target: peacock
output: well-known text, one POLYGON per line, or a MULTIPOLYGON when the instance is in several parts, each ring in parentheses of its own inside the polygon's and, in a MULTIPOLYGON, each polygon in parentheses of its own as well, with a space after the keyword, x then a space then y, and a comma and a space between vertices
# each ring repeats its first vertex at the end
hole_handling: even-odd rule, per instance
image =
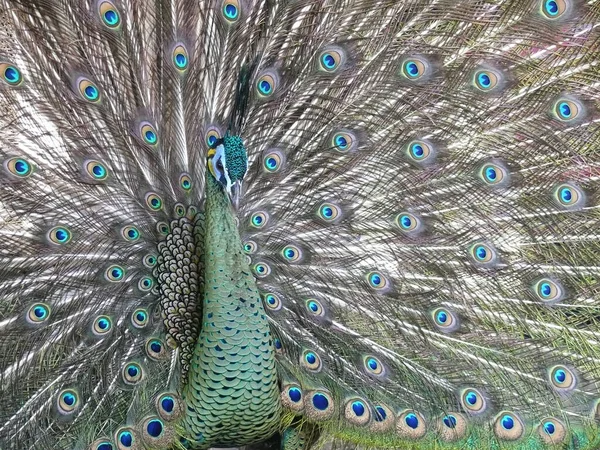
POLYGON ((600 449, 600 249, 598 193, 600 174, 600 1, 591 0, 0 0, 0 450, 204 450, 215 447, 307 449, 600 449))

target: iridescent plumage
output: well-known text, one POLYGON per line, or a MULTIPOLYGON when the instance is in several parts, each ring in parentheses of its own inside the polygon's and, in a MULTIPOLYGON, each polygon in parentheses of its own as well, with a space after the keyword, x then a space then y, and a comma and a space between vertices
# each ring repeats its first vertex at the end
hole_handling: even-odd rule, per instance
POLYGON ((600 284, 597 191, 600 171, 598 120, 600 35, 598 2, 574 0, 154 0, 0 0, 0 239, 0 447, 4 449, 108 450, 173 449, 256 445, 275 436, 286 450, 338 447, 440 449, 485 448, 593 450, 600 447, 600 284))

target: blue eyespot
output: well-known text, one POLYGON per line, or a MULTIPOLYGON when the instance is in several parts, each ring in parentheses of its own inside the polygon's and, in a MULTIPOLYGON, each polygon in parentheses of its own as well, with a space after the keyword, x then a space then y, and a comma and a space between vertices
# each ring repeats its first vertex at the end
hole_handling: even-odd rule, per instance
POLYGON ((448 415, 443 418, 443 422, 446 427, 453 429, 455 428, 457 423, 457 419, 453 416, 452 415, 448 415))
POLYGON ((263 228, 268 222, 268 216, 266 212, 258 211, 260 212, 253 213, 251 216, 251 225, 255 228, 263 228))
POLYGON ((49 230, 47 236, 50 241, 54 244, 62 245, 68 243, 71 239, 72 236, 70 231, 64 227, 59 226, 53 228, 49 230))
POLYGON ((148 291, 153 288, 154 283, 153 279, 149 277, 143 277, 139 280, 138 284, 138 288, 142 291, 148 291))
POLYGON ((158 438, 162 435, 164 426, 163 425, 162 421, 158 419, 153 419, 147 422, 146 429, 148 435, 154 438, 158 438))
POLYGON ((319 372, 322 368, 322 363, 321 358, 314 352, 309 350, 305 350, 303 354, 301 361, 302 365, 306 368, 314 372, 319 372))
POLYGON ((93 333, 97 336, 101 336, 109 333, 112 327, 112 320, 107 316, 103 315, 97 317, 94 321, 92 328, 93 333))
POLYGON ((352 403, 352 409, 355 415, 360 417, 361 416, 365 413, 365 407, 363 403, 359 401, 356 401, 352 403))
POLYGON ((308 299, 305 301, 306 307, 309 313, 315 316, 324 316, 325 312, 325 311, 322 305, 318 300, 314 299, 308 299))
POLYGON ((483 69, 475 72, 473 79, 473 83, 476 88, 481 91, 490 91, 497 87, 501 79, 501 74, 494 70, 483 69))
POLYGON ((331 139, 331 148, 338 152, 342 153, 346 153, 355 150, 358 146, 359 142, 355 134, 350 131, 342 130, 334 133, 331 139))
POLYGON ((77 79, 76 84, 77 89, 81 97, 85 100, 92 103, 97 103, 100 99, 100 94, 99 90, 95 84, 88 78, 82 76, 77 79))
POLYGON ((288 395, 290 399, 291 400, 295 403, 299 403, 302 398, 302 394, 301 390, 295 387, 293 387, 288 390, 288 395))
POLYGON ((344 50, 338 47, 329 47, 320 54, 319 59, 319 69, 324 72, 333 73, 337 71, 344 63, 346 58, 344 50))
POLYGON ((506 430, 510 430, 514 428, 514 420, 511 416, 507 415, 506 415, 504 416, 503 416, 501 421, 502 427, 506 429, 506 430))
POLYGON ((272 96, 277 88, 279 83, 279 78, 276 72, 272 70, 265 70, 261 76, 259 76, 256 82, 256 87, 258 96, 262 98, 266 98, 272 96))
POLYGON ((405 421, 408 426, 413 429, 416 429, 419 425, 419 421, 417 417, 414 413, 410 413, 405 416, 405 421))
POLYGON ((266 277, 271 273, 271 269, 269 265, 265 263, 261 262, 259 262, 253 266, 254 271, 257 277, 262 278, 266 277))
POLYGON ((181 187, 184 191, 188 191, 190 190, 192 186, 192 182, 190 176, 186 173, 182 173, 179 179, 179 183, 181 187))
POLYGON ((561 284, 552 280, 548 278, 542 278, 536 283, 534 287, 534 291, 539 299, 545 302, 554 302, 558 301, 562 299, 564 295, 564 290, 561 284))
POLYGON ((368 374, 377 376, 378 377, 385 375, 385 368, 379 359, 371 355, 363 357, 364 368, 368 374))
POLYGON ((314 407, 319 410, 322 411, 326 410, 329 406, 329 400, 327 396, 321 393, 316 393, 313 395, 312 402, 314 407))
POLYGON ((543 424, 544 430, 547 434, 551 435, 555 433, 555 425, 551 422, 547 422, 543 424))
POLYGON ((113 446, 110 442, 102 441, 104 442, 100 442, 96 447, 96 450, 113 450, 114 447, 113 446))
POLYGON ((122 446, 127 448, 132 447, 134 440, 132 433, 129 431, 121 431, 118 435, 118 440, 119 442, 122 446))
POLYGON ((541 0, 542 5, 541 10, 543 16, 548 19, 554 20, 564 15, 567 10, 569 5, 568 0, 541 0))
POLYGON ((123 378, 126 384, 136 384, 142 379, 143 373, 142 369, 140 365, 136 363, 128 363, 123 370, 123 378))
POLYGON ((576 387, 577 382, 577 378, 574 372, 565 366, 559 365, 551 368, 549 372, 549 378, 553 388, 560 392, 568 392, 572 390, 576 387))
POLYGON ((558 205, 566 209, 577 209, 585 205, 585 195, 582 190, 573 184, 568 183, 564 183, 557 186, 554 191, 554 196, 558 205))
POLYGON ((385 420, 387 418, 387 414, 385 409, 384 408, 380 406, 376 406, 375 409, 376 414, 375 415, 375 419, 377 422, 381 422, 385 420))
POLYGON ((476 390, 471 388, 472 389, 465 389, 462 393, 461 398, 461 402, 463 406, 466 411, 472 414, 478 414, 484 411, 487 407, 487 403, 484 397, 481 393, 476 390))
POLYGON ((276 294, 272 293, 266 293, 263 298, 266 306, 269 310, 276 311, 280 310, 282 306, 282 303, 280 299, 276 294))
POLYGON ((109 281, 114 282, 118 282, 123 280, 124 278, 125 272, 123 268, 119 266, 115 265, 111 265, 106 271, 105 274, 105 278, 109 281))
POLYGON ((33 169, 32 165, 25 160, 21 158, 13 157, 4 162, 4 167, 13 175, 19 178, 25 178, 29 176, 33 173, 33 169))
POLYGON ((172 55, 172 60, 174 64, 176 69, 182 72, 187 68, 188 62, 188 55, 187 50, 183 44, 177 44, 173 50, 172 55))
POLYGON ((317 214, 320 219, 327 223, 334 223, 342 217, 341 210, 338 206, 332 203, 322 203, 319 207, 317 214))
POLYGON ((146 205, 153 211, 157 211, 163 208, 163 202, 161 198, 158 194, 152 192, 148 192, 145 196, 146 205))
POLYGON ((79 399, 78 395, 76 391, 72 389, 67 389, 60 392, 58 396, 58 410, 60 413, 65 415, 70 414, 78 407, 79 403, 79 399))
POLYGON ((16 86, 20 84, 23 80, 22 75, 19 69, 11 64, 5 63, 0 62, 0 70, 3 74, 3 80, 11 86, 16 86))
POLYGON ((568 122, 572 121, 578 117, 583 110, 581 103, 573 99, 561 98, 556 101, 553 108, 553 113, 556 118, 561 121, 568 122))
POLYGON ((367 274, 367 280, 370 286, 371 287, 376 290, 383 290, 388 287, 389 283, 386 277, 382 274, 374 271, 367 274))
POLYGON ((165 358, 168 356, 167 351, 165 346, 161 340, 157 338, 151 338, 146 343, 146 352, 149 357, 154 360, 160 360, 165 358))
POLYGON ((477 243, 472 245, 470 249, 470 253, 475 262, 480 264, 489 266, 495 263, 497 258, 495 250, 489 245, 482 243, 477 243))
POLYGON ((417 80, 422 78, 426 73, 430 65, 425 60, 418 58, 411 58, 405 60, 402 64, 401 72, 404 77, 411 81, 417 80))
POLYGON ((155 147, 158 142, 158 135, 155 127, 151 123, 147 121, 142 121, 139 126, 139 135, 144 142, 150 146, 155 147))
POLYGON ((281 168, 283 164, 284 160, 284 155, 280 150, 276 149, 271 149, 263 156, 263 166, 265 171, 269 173, 274 173, 278 172, 281 168))
POLYGON ((43 303, 34 303, 29 309, 27 314, 27 318, 29 322, 35 324, 40 323, 45 321, 49 319, 50 313, 50 307, 43 303))
POLYGON ((238 20, 240 15, 240 0, 227 0, 223 2, 223 7, 222 9, 224 18, 229 22, 232 23, 238 20))
POLYGON ((435 159, 435 154, 434 147, 428 143, 422 140, 416 140, 409 143, 407 147, 407 152, 409 160, 410 161, 417 164, 421 166, 427 164, 431 162, 435 159))
POLYGON ((302 258, 303 254, 299 247, 298 247, 294 245, 287 245, 282 251, 282 253, 285 259, 289 262, 294 263, 299 262, 302 258))
POLYGON ((169 413, 173 412, 174 406, 174 402, 173 398, 169 397, 164 397, 161 401, 161 406, 163 410, 169 413))
POLYGON ((101 3, 98 8, 99 13, 101 18, 103 22, 108 28, 115 29, 119 27, 121 22, 120 15, 116 7, 112 1, 107 0, 101 3))
POLYGON ((148 314, 146 310, 144 309, 138 309, 133 312, 133 313, 131 317, 131 321, 133 326, 136 328, 141 328, 145 327, 148 321, 148 314))
POLYGON ((487 185, 491 187, 497 187, 507 185, 510 180, 510 175, 507 169, 500 163, 485 163, 481 168, 479 172, 479 176, 482 181, 487 185))

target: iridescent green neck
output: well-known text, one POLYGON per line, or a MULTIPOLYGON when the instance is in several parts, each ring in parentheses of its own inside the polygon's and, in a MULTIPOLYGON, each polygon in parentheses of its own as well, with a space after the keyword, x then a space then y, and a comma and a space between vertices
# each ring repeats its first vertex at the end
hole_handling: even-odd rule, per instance
POLYGON ((268 323, 254 278, 249 269, 229 201, 221 186, 207 173, 204 248, 204 286, 201 331, 196 343, 191 362, 189 375, 183 394, 188 407, 184 423, 187 434, 198 443, 197 448, 205 448, 211 445, 223 445, 238 446, 265 439, 277 430, 281 410, 275 365, 274 351, 268 323))

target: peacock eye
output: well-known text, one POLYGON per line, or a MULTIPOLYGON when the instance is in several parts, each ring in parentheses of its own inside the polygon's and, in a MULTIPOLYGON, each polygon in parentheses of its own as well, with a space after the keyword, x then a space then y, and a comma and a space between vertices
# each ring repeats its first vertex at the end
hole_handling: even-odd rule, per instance
POLYGON ((99 102, 101 98, 99 90, 97 86, 89 79, 85 77, 80 77, 76 83, 78 92, 83 99, 90 102, 95 103, 99 102))
POLYGON ((47 236, 51 243, 60 245, 68 243, 72 237, 70 230, 65 227, 58 226, 49 230, 47 236))
POLYGON ((3 76, 2 80, 10 86, 17 86, 21 84, 23 80, 22 72, 15 66, 9 63, 4 62, 0 62, 0 72, 3 76))
POLYGON ((263 211, 259 211, 252 214, 250 220, 250 225, 255 228, 259 229, 264 227, 268 224, 269 217, 267 213, 263 211))
POLYGON ((468 412, 472 414, 477 414, 481 413, 486 409, 487 405, 485 397, 476 389, 470 388, 464 390, 461 395, 461 403, 464 409, 468 412))
POLYGON ((490 187, 497 187, 504 186, 508 184, 510 180, 509 172, 504 166, 498 163, 490 163, 483 164, 480 169, 478 174, 480 179, 486 185, 490 187))
POLYGON ((555 20, 559 18, 564 15, 567 11, 569 7, 571 0, 541 0, 541 12, 544 17, 551 20, 555 20))
POLYGON ((29 309, 27 313, 27 320, 29 323, 36 324, 44 322, 50 317, 50 311, 51 311, 49 306, 43 303, 34 303, 29 309))
POLYGON ((497 416, 494 425, 494 433, 501 439, 509 441, 513 441, 521 438, 524 432, 524 428, 523 423, 517 415, 511 412, 504 411, 497 416))
POLYGON ((419 166, 425 166, 431 163, 435 160, 436 156, 436 151, 432 144, 423 140, 414 140, 409 143, 406 148, 406 154, 409 161, 419 166))
POLYGON ((188 65, 188 53, 186 48, 183 43, 178 43, 174 48, 172 52, 172 60, 174 65, 177 70, 183 73, 187 69, 188 65))
POLYGON ((382 290, 386 289, 389 285, 387 278, 379 272, 375 271, 367 274, 367 280, 371 288, 378 290, 382 290))
POLYGON ((94 181, 101 181, 105 180, 108 176, 108 171, 105 165, 99 161, 95 160, 86 160, 84 163, 85 174, 90 177, 94 181))
POLYGON ((33 173, 33 166, 29 162, 22 158, 14 157, 4 162, 4 166, 7 171, 11 174, 19 178, 25 178, 29 176, 33 173))
POLYGON ((99 316, 94 320, 92 328, 93 333, 98 336, 101 336, 109 333, 112 327, 112 320, 107 316, 103 315, 99 316))
POLYGON ((244 243, 244 252, 247 254, 253 254, 257 251, 258 247, 255 241, 249 240, 244 243))
POLYGON ((376 357, 372 355, 367 355, 363 357, 363 365, 365 370, 367 374, 373 375, 379 378, 386 376, 386 369, 382 362, 376 357))
POLYGON ((488 92, 494 90, 498 86, 501 79, 501 74, 495 70, 481 69, 475 72, 473 76, 473 85, 479 90, 484 92, 488 92))
POLYGON ((137 384, 142 379, 143 375, 142 367, 137 363, 128 363, 124 368, 122 374, 123 379, 126 384, 137 384))
POLYGON ((578 209, 584 206, 586 201, 585 195, 581 189, 574 185, 570 183, 564 183, 557 186, 554 190, 554 197, 557 204, 563 208, 568 209, 578 209))
POLYGON ((159 221, 156 225, 156 230, 159 234, 163 236, 167 236, 169 234, 170 230, 169 224, 163 221, 159 221))
POLYGON ((294 245, 288 245, 282 250, 282 254, 285 260, 291 263, 295 263, 300 261, 302 258, 303 254, 300 248, 294 245))
POLYGON ((106 26, 111 29, 116 29, 120 27, 121 21, 120 13, 112 1, 105 0, 99 3, 98 10, 100 17, 105 25, 106 26))
POLYGON ((146 352, 149 357, 154 360, 158 360, 165 359, 168 355, 166 347, 164 343, 160 339, 156 338, 151 338, 146 343, 146 352))
POLYGON ((432 310, 431 316, 436 327, 441 331, 445 333, 449 333, 458 329, 460 325, 458 317, 451 311, 446 308, 440 307, 432 310))
POLYGON ((116 439, 118 447, 118 450, 125 450, 130 448, 134 448, 136 440, 136 436, 135 431, 131 428, 125 427, 119 429, 116 434, 116 439))
POLYGON ((541 278, 534 286, 534 291, 537 296, 541 301, 546 302, 556 302, 561 300, 564 296, 564 290, 561 284, 556 281, 552 280, 548 278, 541 278))
POLYGON ((407 79, 413 81, 419 80, 424 77, 427 73, 429 69, 429 64, 426 60, 421 58, 412 57, 407 59, 402 62, 401 71, 402 75, 407 79))
POLYGON ((323 316, 325 313, 322 303, 315 299, 309 299, 305 301, 305 304, 308 312, 313 315, 318 316, 323 316))
POLYGON ((105 274, 105 278, 107 281, 114 282, 118 282, 123 280, 124 278, 125 272, 123 268, 117 265, 112 265, 106 269, 105 274))
POLYGON ((141 328, 145 327, 148 321, 149 316, 147 310, 145 309, 139 308, 141 309, 136 309, 133 313, 131 317, 131 321, 134 327, 137 328, 141 328))
POLYGON ((60 392, 58 396, 58 410, 61 414, 66 415, 70 414, 78 408, 79 404, 79 398, 78 394, 75 390, 71 389, 67 389, 60 392))
POLYGON ((319 218, 328 223, 334 223, 342 217, 342 212, 340 208, 336 205, 332 203, 324 203, 319 206, 317 213, 319 218))
POLYGON ((544 418, 541 422, 538 428, 538 434, 544 443, 551 446, 555 446, 560 443, 565 439, 567 430, 564 424, 557 419, 553 418, 544 418))
POLYGON ((155 127, 148 121, 144 121, 139 124, 139 134, 143 141, 145 143, 153 147, 155 147, 158 143, 158 134, 155 127))
POLYGON ((570 369, 565 366, 561 365, 557 365, 549 369, 548 373, 548 377, 550 382, 552 386, 556 391, 563 392, 568 392, 572 390, 576 387, 577 382, 577 378, 574 372, 570 369))
POLYGON ((553 110, 552 110, 554 117, 561 121, 566 122, 570 122, 578 118, 583 110, 581 103, 573 99, 565 98, 559 98, 554 104, 553 110))
POLYGON ((213 148, 216 144, 218 140, 222 138, 223 135, 219 127, 213 125, 207 128, 205 134, 205 141, 208 148, 213 148))
POLYGON ((313 372, 317 372, 321 371, 322 367, 322 363, 321 359, 315 351, 309 350, 305 350, 300 358, 300 364, 307 369, 313 372))
POLYGON ((259 278, 264 278, 271 274, 271 269, 269 265, 265 263, 261 262, 256 264, 255 264, 253 268, 256 276, 259 278))
POLYGON ((272 96, 275 92, 279 86, 279 75, 274 70, 270 69, 265 71, 260 75, 259 75, 255 84, 257 93, 260 98, 267 98, 272 96))
POLYGON ((157 211, 161 210, 163 206, 163 202, 161 197, 157 194, 153 192, 148 192, 145 196, 145 201, 147 206, 153 211, 157 211))
POLYGON ((181 187, 184 191, 188 191, 191 189, 192 185, 191 177, 186 173, 182 173, 179 179, 179 183, 181 187))
POLYGON ((272 293, 266 293, 268 294, 264 294, 263 299, 264 303, 267 308, 268 309, 272 311, 278 311, 282 308, 282 303, 280 299, 276 294, 272 293))
POLYGON ((320 53, 319 58, 319 70, 329 73, 333 73, 337 72, 344 63, 346 58, 345 52, 341 48, 335 47, 330 47, 332 48, 327 48, 320 53))
POLYGON ((285 160, 282 152, 276 149, 272 149, 267 152, 263 157, 263 167, 266 173, 275 173, 279 171, 282 167, 285 160))
POLYGON ((126 226, 121 229, 121 234, 124 239, 131 242, 136 241, 140 238, 140 233, 138 229, 134 226, 130 225, 131 226, 126 226))
POLYGON ((222 6, 222 12, 223 16, 227 22, 232 23, 236 22, 240 18, 241 10, 240 0, 224 0, 222 6))
POLYGON ((483 266, 490 266, 496 263, 498 258, 495 249, 489 245, 484 243, 474 243, 470 248, 470 254, 474 261, 479 264, 483 266))
POLYGON ((143 292, 146 292, 151 290, 154 285, 154 283, 153 279, 147 276, 145 276, 140 279, 138 283, 138 289, 143 292))
POLYGON ((331 141, 332 148, 341 153, 346 153, 356 149, 358 146, 358 140, 355 134, 349 131, 341 131, 333 133, 332 142, 331 141))

